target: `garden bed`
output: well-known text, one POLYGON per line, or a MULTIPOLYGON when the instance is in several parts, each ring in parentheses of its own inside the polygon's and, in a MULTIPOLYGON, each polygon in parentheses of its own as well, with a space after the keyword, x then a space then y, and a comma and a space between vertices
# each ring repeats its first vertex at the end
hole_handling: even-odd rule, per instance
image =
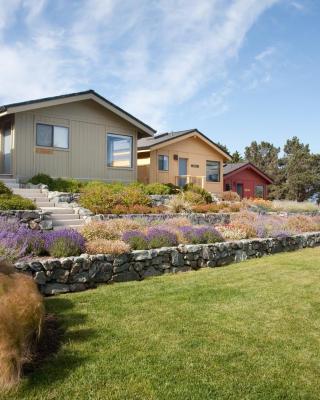
POLYGON ((52 295, 61 293, 82 291, 92 288, 101 283, 113 283, 137 280, 141 280, 147 277, 161 275, 167 273, 172 273, 195 270, 205 267, 216 267, 242 261, 247 259, 261 257, 277 253, 296 250, 302 248, 320 246, 320 232, 314 232, 286 237, 242 240, 211 244, 183 245, 147 250, 138 250, 118 255, 92 255, 84 254, 78 257, 70 257, 59 259, 36 260, 19 262, 15 264, 16 271, 32 274, 42 293, 46 295, 52 295))

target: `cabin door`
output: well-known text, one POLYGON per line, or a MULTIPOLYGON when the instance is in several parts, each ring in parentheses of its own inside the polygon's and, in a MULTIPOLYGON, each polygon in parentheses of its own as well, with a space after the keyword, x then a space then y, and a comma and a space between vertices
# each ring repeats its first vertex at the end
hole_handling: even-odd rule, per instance
POLYGON ((5 126, 3 130, 2 131, 2 152, 3 156, 2 163, 2 174, 11 174, 12 172, 12 143, 11 126, 9 125, 10 126, 5 126))
POLYGON ((187 165, 188 159, 184 158, 179 158, 179 177, 178 186, 181 187, 185 186, 187 183, 187 165))
POLYGON ((243 184, 241 183, 237 183, 236 187, 238 195, 239 195, 242 200, 243 197, 243 191, 244 193, 243 184))

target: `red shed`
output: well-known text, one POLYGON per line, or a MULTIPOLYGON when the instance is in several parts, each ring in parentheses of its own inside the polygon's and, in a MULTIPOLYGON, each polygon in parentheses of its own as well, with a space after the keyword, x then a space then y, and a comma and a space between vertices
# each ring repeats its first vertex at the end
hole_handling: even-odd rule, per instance
POLYGON ((257 197, 266 199, 268 195, 268 185, 272 184, 273 180, 252 163, 248 162, 244 162, 242 163, 228 164, 224 166, 224 190, 227 191, 231 190, 239 194, 241 198, 257 198, 257 197))

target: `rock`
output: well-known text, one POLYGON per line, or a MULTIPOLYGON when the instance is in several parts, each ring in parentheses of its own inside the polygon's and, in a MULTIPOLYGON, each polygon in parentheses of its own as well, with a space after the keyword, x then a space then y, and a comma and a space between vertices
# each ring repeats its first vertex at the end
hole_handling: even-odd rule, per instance
POLYGON ((133 271, 128 271, 114 275, 113 276, 111 281, 114 282, 124 282, 129 281, 140 280, 140 277, 137 272, 133 271))
POLYGON ((56 281, 57 282, 61 283, 65 283, 68 281, 69 275, 69 271, 65 269, 59 268, 53 270, 53 275, 52 273, 51 279, 56 281))
POLYGON ((153 276, 157 276, 162 275, 162 272, 157 269, 154 268, 154 267, 151 267, 147 268, 148 269, 142 271, 142 276, 146 278, 149 277, 153 276))
POLYGON ((38 273, 37 271, 34 277, 35 282, 40 285, 45 285, 47 280, 45 273, 43 271, 39 271, 38 273))
POLYGON ((43 230, 52 230, 53 228, 53 221, 50 219, 44 219, 46 220, 42 220, 39 224, 40 228, 43 230))
POLYGON ((29 265, 31 269, 31 270, 36 272, 41 271, 43 267, 41 263, 37 261, 33 261, 29 263, 29 265))
POLYGON ((70 284, 69 287, 70 291, 73 292, 85 291, 87 288, 87 286, 83 283, 72 283, 74 284, 70 284))
POLYGON ((171 254, 171 264, 174 266, 182 266, 184 264, 184 260, 183 255, 176 250, 173 250, 171 254))
POLYGON ((76 274, 71 277, 71 282, 74 283, 85 283, 89 281, 89 276, 88 272, 81 272, 76 274))
POLYGON ((48 284, 41 287, 41 290, 43 294, 48 295, 53 295, 57 294, 66 293, 70 291, 70 289, 68 285, 67 284, 57 283, 48 283, 48 284))
POLYGON ((126 271, 128 271, 130 266, 129 262, 118 266, 116 266, 113 268, 113 272, 116 273, 114 274, 126 271))
POLYGON ((136 251, 132 251, 133 259, 137 261, 141 261, 150 259, 152 258, 151 253, 147 250, 134 250, 136 251))

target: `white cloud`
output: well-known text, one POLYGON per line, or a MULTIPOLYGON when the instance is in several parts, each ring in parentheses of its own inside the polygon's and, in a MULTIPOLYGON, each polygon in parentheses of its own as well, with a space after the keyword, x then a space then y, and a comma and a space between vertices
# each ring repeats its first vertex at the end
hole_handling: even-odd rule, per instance
POLYGON ((299 11, 305 11, 305 9, 306 9, 304 5, 297 1, 291 1, 290 4, 292 7, 299 11))
MULTIPOLYGON (((228 1, 214 0, 178 0, 174 2, 167 0, 152 2, 148 0, 125 1, 109 0, 84 0, 76 2, 48 2, 44 0, 10 0, 10 6, 6 0, 0 0, 0 47, 2 61, 0 65, 0 101, 17 100, 84 89, 89 85, 98 90, 103 89, 102 93, 157 128, 165 128, 166 118, 173 108, 193 98, 216 76, 221 73, 227 62, 238 54, 247 34, 263 12, 280 0, 232 0, 228 1), (16 24, 18 30, 21 26, 23 21, 20 37, 16 32, 14 41, 5 41, 6 31, 16 24), (58 8, 61 21, 51 17, 58 8), (21 17, 21 9, 25 10, 25 21, 15 20, 21 17)), ((225 110, 224 100, 231 93, 230 89, 210 95, 208 101, 217 112, 225 110)), ((256 57, 255 63, 265 62, 274 51, 270 48, 256 57)))

